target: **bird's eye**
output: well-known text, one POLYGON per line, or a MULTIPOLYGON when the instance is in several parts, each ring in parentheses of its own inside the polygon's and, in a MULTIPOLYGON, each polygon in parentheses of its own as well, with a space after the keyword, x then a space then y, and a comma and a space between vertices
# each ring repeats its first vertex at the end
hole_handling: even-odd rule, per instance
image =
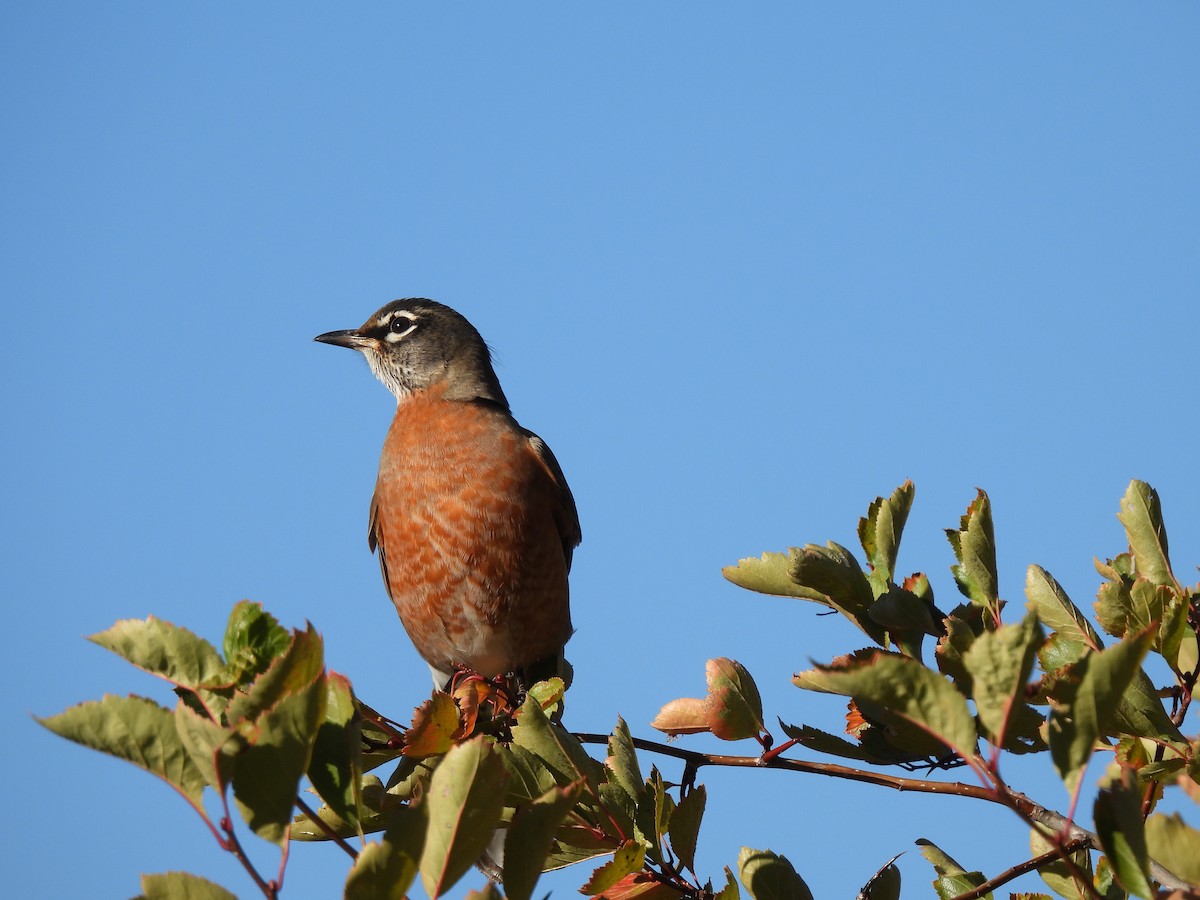
POLYGON ((390 332, 395 335, 402 335, 407 333, 414 329, 416 325, 416 320, 408 316, 401 314, 395 314, 390 323, 390 332))

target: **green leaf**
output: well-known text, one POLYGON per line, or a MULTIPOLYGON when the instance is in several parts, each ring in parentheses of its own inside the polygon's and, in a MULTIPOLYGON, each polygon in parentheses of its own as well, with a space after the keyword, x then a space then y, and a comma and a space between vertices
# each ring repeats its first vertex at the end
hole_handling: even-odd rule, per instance
POLYGON ((235 725, 240 721, 253 719, 288 695, 298 694, 308 689, 324 669, 323 640, 310 623, 304 631, 294 631, 287 646, 270 660, 265 671, 254 679, 245 692, 235 694, 227 709, 228 724, 235 725))
MULTIPOLYGON (((932 883, 941 900, 948 900, 982 885, 986 880, 982 873, 975 871, 968 872, 955 860, 934 843, 923 838, 917 840, 916 844, 922 848, 920 852, 925 859, 930 862, 938 876, 932 883)), ((990 893, 984 897, 991 897, 990 893)))
POLYGON ((165 781, 177 790, 203 815, 201 796, 206 781, 185 749, 176 730, 174 714, 149 699, 136 696, 105 695, 100 701, 90 701, 72 707, 60 714, 36 720, 56 734, 82 745, 130 762, 165 781))
POLYGON ((1186 825, 1178 812, 1168 815, 1156 813, 1146 821, 1146 837, 1150 854, 1173 874, 1192 885, 1200 887, 1200 832, 1186 825))
POLYGON ((715 894, 713 900, 740 900, 740 891, 737 885, 737 882, 730 868, 726 865, 724 872, 726 879, 725 885, 715 894))
POLYGON ((267 669, 275 658, 286 650, 292 639, 287 630, 282 627, 274 617, 264 611, 260 604, 241 600, 233 609, 224 636, 224 651, 229 672, 238 685, 244 685, 267 669))
POLYGON ((465 874, 486 848, 501 817, 509 775, 502 759, 483 738, 476 738, 451 748, 434 771, 425 800, 428 807, 429 824, 420 867, 423 885, 428 896, 434 898, 441 896, 465 874))
POLYGON ((1124 526, 1138 572, 1156 584, 1173 585, 1174 581, 1169 561, 1167 536, 1158 494, 1147 483, 1134 479, 1122 499, 1118 518, 1124 526))
POLYGON ((755 737, 763 730, 761 697, 753 679, 747 670, 738 662, 725 658, 709 659, 706 664, 706 674, 708 685, 708 720, 710 729, 715 736, 724 740, 731 741, 755 737))
POLYGON ((362 748, 361 733, 351 684, 345 676, 330 671, 325 679, 326 695, 323 720, 317 730, 307 774, 313 787, 321 798, 338 816, 351 825, 356 825, 358 821, 359 790, 362 774, 362 748))
POLYGON ((618 716, 617 722, 608 742, 608 757, 605 763, 611 775, 609 781, 617 783, 635 801, 641 790, 643 779, 631 734, 624 719, 618 716))
POLYGON ((831 541, 824 547, 810 544, 793 552, 789 574, 795 583, 817 594, 826 605, 838 610, 878 644, 882 646, 886 643, 886 635, 881 627, 869 618, 868 611, 875 598, 871 585, 855 558, 845 547, 831 541))
POLYGON ((671 816, 668 832, 672 848, 682 867, 695 871, 694 861, 698 835, 706 804, 706 788, 702 785, 697 785, 680 800, 671 816))
POLYGON ((579 798, 584 782, 580 781, 564 788, 555 786, 533 802, 517 809, 506 835, 504 849, 503 883, 508 900, 529 900, 553 843, 556 832, 579 798))
POLYGON ((528 749, 552 773, 560 786, 566 786, 582 778, 590 785, 597 786, 603 780, 603 766, 589 756, 575 737, 560 726, 551 722, 536 700, 528 698, 517 714, 517 723, 512 728, 512 741, 514 745, 528 749))
POLYGON ((870 505, 866 516, 858 521, 858 533, 870 571, 869 578, 877 598, 887 593, 890 583, 895 580, 896 563, 902 532, 912 505, 915 491, 912 481, 908 480, 894 491, 888 499, 878 497, 870 505))
POLYGON ((1052 759, 1060 775, 1073 791, 1098 739, 1112 721, 1118 700, 1137 673, 1154 637, 1153 632, 1148 630, 1138 635, 1127 639, 1103 651, 1088 654, 1071 669, 1069 680, 1061 682, 1057 694, 1058 706, 1052 709, 1049 725, 1049 741, 1052 759))
POLYGON ((236 896, 219 885, 199 876, 184 872, 177 871, 157 874, 143 874, 141 878, 142 900, 237 900, 236 896))
POLYGON ((1094 821, 1101 845, 1120 884, 1131 894, 1149 900, 1155 895, 1149 877, 1149 861, 1141 807, 1141 798, 1136 775, 1130 769, 1122 769, 1118 777, 1100 789, 1094 805, 1094 821))
POLYGON ((965 699, 949 681, 915 661, 903 656, 877 651, 871 655, 847 661, 844 667, 823 667, 795 676, 793 681, 803 687, 849 696, 876 704, 940 740, 965 759, 973 754, 976 741, 976 728, 965 699))
POLYGON ((89 640, 119 655, 137 667, 177 685, 190 688, 220 685, 225 677, 225 663, 211 644, 190 631, 150 615, 146 620, 130 619, 119 621, 107 630, 90 636, 89 640))
POLYGON ((198 713, 181 700, 175 708, 175 725, 179 739, 205 783, 221 793, 225 790, 232 776, 232 758, 246 743, 234 729, 220 725, 211 719, 198 713))
POLYGON ((419 758, 443 754, 455 744, 454 737, 461 727, 459 709, 452 695, 441 691, 435 691, 430 698, 414 711, 412 723, 405 733, 403 751, 405 755, 419 758))
POLYGON ((895 863, 899 856, 895 856, 874 874, 862 888, 857 896, 856 900, 900 900, 901 890, 901 873, 895 863))
POLYGON ((1110 719, 1106 720, 1107 733, 1129 734, 1140 737, 1156 738, 1164 741, 1185 743, 1186 739, 1168 716, 1153 684, 1144 671, 1139 669, 1134 675, 1121 694, 1110 719))
POLYGON ((819 592, 798 585, 790 576, 792 561, 798 551, 793 548, 789 553, 766 552, 759 558, 743 558, 736 564, 722 568, 722 574, 727 580, 740 587, 757 592, 771 595, 792 597, 810 600, 828 605, 827 598, 819 592))
POLYGON ((978 489, 977 495, 961 518, 959 531, 949 529, 946 533, 959 563, 950 567, 960 591, 975 604, 990 610, 994 621, 999 622, 999 602, 995 539, 989 498, 985 491, 978 489))
POLYGON ((395 823, 386 830, 381 843, 370 842, 360 849, 347 878, 344 896, 345 900, 403 900, 416 877, 425 839, 426 821, 423 807, 406 807, 396 811, 395 823))
POLYGON ((811 891, 786 857, 774 853, 768 850, 757 850, 744 846, 738 856, 738 872, 740 880, 754 900, 813 900, 811 891))
POLYGON ((973 694, 979 719, 993 744, 1001 747, 1015 713, 1024 707, 1024 689, 1032 671, 1036 651, 1043 638, 1036 614, 1030 613, 1017 625, 1004 626, 995 631, 983 633, 975 640, 964 657, 964 662, 972 677, 973 694))
MULTIPOLYGON (((1086 888, 1080 888, 1070 870, 1061 859, 1057 858, 1037 869, 1041 879, 1059 895, 1070 900, 1090 900, 1091 895, 1086 888)), ((1037 829, 1032 829, 1030 837, 1030 849, 1033 856, 1040 856, 1053 848, 1053 844, 1037 829)), ((1082 849, 1070 855, 1071 860, 1084 874, 1087 879, 1092 879, 1091 856, 1087 849, 1082 849)))
POLYGON ((1070 599, 1059 583, 1046 570, 1032 564, 1027 571, 1026 586, 1027 608, 1036 612, 1043 625, 1064 639, 1085 645, 1094 650, 1103 649, 1103 644, 1091 624, 1070 599))
POLYGON ((651 772, 639 797, 635 817, 638 837, 644 838, 647 845, 647 855, 656 863, 662 860, 662 835, 666 832, 674 804, 666 793, 666 786, 661 774, 656 767, 652 767, 651 772))
POLYGON ((803 747, 819 752, 844 758, 875 763, 887 763, 891 761, 878 758, 857 744, 807 725, 797 726, 780 721, 781 728, 788 737, 798 741, 803 747))
POLYGON ((515 805, 536 800, 557 784, 556 777, 536 755, 522 746, 511 744, 499 745, 495 748, 503 758, 510 775, 508 794, 508 805, 515 805))
POLYGON ((285 696, 273 706, 239 728, 239 734, 247 739, 248 745, 235 757, 232 782, 235 800, 243 819, 263 839, 282 846, 286 842, 299 782, 309 767, 312 746, 324 715, 326 688, 324 675, 318 672, 318 677, 307 687, 285 696))
POLYGON ((579 888, 580 892, 588 896, 596 896, 613 887, 627 875, 641 870, 644 864, 645 851, 642 845, 635 841, 626 841, 615 852, 613 859, 596 869, 585 883, 579 888))

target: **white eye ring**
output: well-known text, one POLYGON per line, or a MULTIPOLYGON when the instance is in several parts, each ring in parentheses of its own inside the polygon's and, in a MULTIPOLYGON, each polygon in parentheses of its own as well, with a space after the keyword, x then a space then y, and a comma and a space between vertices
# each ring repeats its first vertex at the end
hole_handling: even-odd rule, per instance
POLYGON ((389 331, 385 339, 390 342, 399 341, 413 332, 417 326, 417 319, 409 314, 400 312, 392 313, 388 327, 389 331))

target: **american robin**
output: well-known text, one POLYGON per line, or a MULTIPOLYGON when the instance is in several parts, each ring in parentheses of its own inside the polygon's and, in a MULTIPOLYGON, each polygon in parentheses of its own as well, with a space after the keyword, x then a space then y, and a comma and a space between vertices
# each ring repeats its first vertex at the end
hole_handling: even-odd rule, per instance
POLYGON ((429 665, 439 689, 462 667, 487 677, 514 674, 526 685, 559 672, 564 645, 572 634, 567 583, 573 550, 582 540, 575 502, 559 465, 545 442, 516 422, 492 366, 489 348, 475 328, 460 313, 431 299, 409 298, 388 303, 357 329, 324 333, 314 340, 362 351, 372 371, 397 398, 397 409, 384 444, 369 519, 368 546, 377 553, 386 588, 415 647, 429 665))

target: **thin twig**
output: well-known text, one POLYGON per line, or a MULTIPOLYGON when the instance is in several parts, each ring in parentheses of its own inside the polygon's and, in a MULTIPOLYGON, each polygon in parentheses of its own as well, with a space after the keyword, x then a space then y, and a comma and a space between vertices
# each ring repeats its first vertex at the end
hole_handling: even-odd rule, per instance
POLYGON ((297 797, 295 802, 300 811, 322 831, 326 836, 340 847, 353 859, 357 859, 358 853, 353 847, 314 811, 309 807, 303 799, 297 797))
MULTIPOLYGON (((986 895, 995 889, 1022 875, 1040 868, 1048 863, 1053 862, 1059 854, 1060 848, 1055 848, 1026 861, 1003 872, 973 889, 957 896, 952 900, 976 900, 986 895)), ((1060 849, 1064 852, 1071 853, 1089 847, 1089 841, 1083 837, 1072 841, 1060 849)))

